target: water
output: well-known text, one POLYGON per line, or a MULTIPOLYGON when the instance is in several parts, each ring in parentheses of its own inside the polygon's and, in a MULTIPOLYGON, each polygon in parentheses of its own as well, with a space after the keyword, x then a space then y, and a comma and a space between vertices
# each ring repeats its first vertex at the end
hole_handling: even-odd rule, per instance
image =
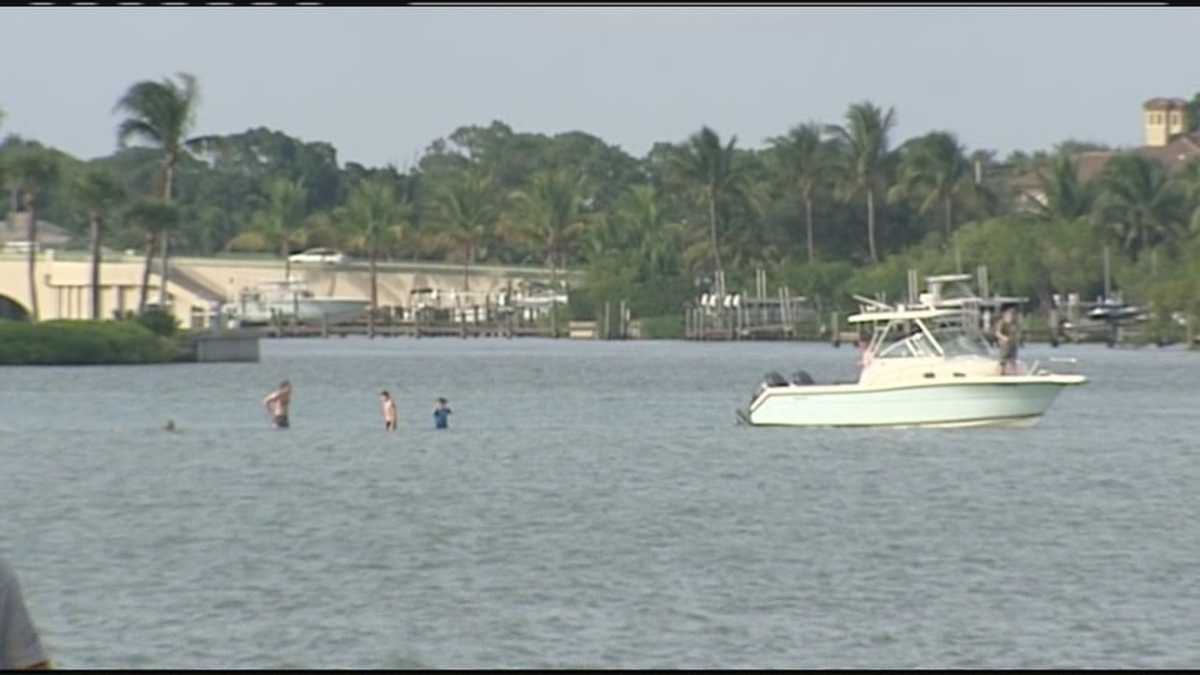
POLYGON ((58 666, 79 668, 760 667, 847 668, 1187 668, 1200 661, 1200 587, 1194 574, 1200 554, 1198 355, 1174 349, 1027 348, 1022 358, 1078 357, 1090 384, 1064 391, 1037 428, 1025 430, 813 430, 736 427, 733 419, 765 371, 805 368, 820 381, 853 377, 855 351, 814 344, 585 343, 526 340, 349 339, 264 341, 262 363, 82 368, 0 368, 0 551, 20 573, 32 613, 58 666), (285 376, 295 385, 291 430, 271 431, 259 400, 285 376), (377 397, 384 387, 397 399, 401 431, 385 435, 377 397), (431 409, 437 395, 451 400, 451 430, 435 433, 431 409), (160 430, 170 417, 180 432, 160 430))

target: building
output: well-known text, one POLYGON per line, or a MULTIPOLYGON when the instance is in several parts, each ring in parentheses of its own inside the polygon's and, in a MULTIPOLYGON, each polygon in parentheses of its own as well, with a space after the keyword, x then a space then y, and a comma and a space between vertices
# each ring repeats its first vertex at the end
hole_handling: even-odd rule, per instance
MULTIPOLYGON (((30 215, 28 211, 10 211, 6 220, 0 222, 0 248, 20 252, 26 250, 28 246, 28 231, 30 215)), ((72 238, 72 234, 58 225, 39 219, 38 224, 38 244, 41 249, 65 247, 72 238)))
POLYGON ((1168 145, 1173 136, 1184 133, 1187 101, 1179 98, 1154 98, 1145 102, 1143 106, 1144 147, 1162 147, 1168 145))
MULTIPOLYGON (((1187 101, 1179 98, 1154 98, 1144 102, 1142 119, 1144 138, 1144 145, 1128 151, 1093 151, 1078 153, 1073 157, 1079 181, 1085 183, 1098 177, 1111 158, 1122 152, 1132 152, 1159 163, 1171 174, 1195 160, 1200 159, 1200 132, 1187 132, 1187 101)), ((1016 209, 1026 211, 1037 209, 1035 204, 1046 205, 1047 201, 1041 181, 1035 172, 1028 172, 1014 178, 1010 184, 1016 197, 1016 209)))

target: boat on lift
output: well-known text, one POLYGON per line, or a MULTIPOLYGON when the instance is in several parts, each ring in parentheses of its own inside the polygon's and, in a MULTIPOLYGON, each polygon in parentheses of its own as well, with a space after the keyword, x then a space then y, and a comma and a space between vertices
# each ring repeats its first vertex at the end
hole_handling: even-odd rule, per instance
POLYGON ((285 281, 266 282, 252 289, 245 289, 240 293, 236 304, 230 306, 229 313, 242 325, 269 324, 276 321, 289 321, 293 319, 300 323, 326 323, 333 324, 354 319, 362 315, 370 304, 367 300, 343 297, 320 297, 313 294, 302 281, 293 279, 285 281))

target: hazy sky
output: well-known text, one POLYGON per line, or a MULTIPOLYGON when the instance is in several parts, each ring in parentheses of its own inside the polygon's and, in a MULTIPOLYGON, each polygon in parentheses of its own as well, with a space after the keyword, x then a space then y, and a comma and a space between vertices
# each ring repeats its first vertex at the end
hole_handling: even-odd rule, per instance
POLYGON ((897 108, 897 141, 935 129, 954 130, 968 147, 1000 150, 1047 148, 1068 136, 1118 145, 1141 144, 1141 102, 1153 96, 1190 97, 1200 89, 1200 58, 1196 49, 1200 11, 1186 8, 896 8, 399 8, 56 8, 0 8, 0 106, 8 114, 0 133, 19 133, 85 158, 109 154, 115 146, 114 102, 132 82, 188 71, 198 76, 202 94, 197 133, 227 134, 262 125, 308 141, 329 141, 343 161, 407 166, 429 143, 460 126, 502 120, 518 131, 549 133, 584 130, 641 157, 655 141, 679 141, 705 124, 751 148, 803 121, 841 122, 848 104, 865 99, 897 108))

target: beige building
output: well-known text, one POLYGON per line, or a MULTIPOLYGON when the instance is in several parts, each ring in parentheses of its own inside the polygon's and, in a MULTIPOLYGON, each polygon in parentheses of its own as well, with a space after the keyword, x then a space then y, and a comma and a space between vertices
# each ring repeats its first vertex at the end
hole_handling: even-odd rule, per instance
MULTIPOLYGON (((544 268, 519 268, 482 265, 472 266, 469 294, 463 290, 463 271, 460 265, 438 263, 388 262, 378 264, 377 294, 379 307, 409 309, 432 302, 441 308, 466 308, 487 303, 487 296, 495 296, 509 287, 520 290, 535 282, 544 282, 552 275, 544 268)), ((282 279, 284 265, 278 260, 252 260, 178 257, 171 260, 168 306, 184 327, 199 328, 208 326, 210 314, 217 305, 237 304, 243 292, 282 279)), ((57 251, 45 247, 39 252, 36 275, 40 319, 90 319, 90 262, 85 251, 57 251)), ((143 268, 141 256, 110 253, 104 255, 99 292, 101 318, 107 319, 137 309, 143 268)), ((337 265, 292 265, 293 278, 303 281, 317 297, 338 296, 365 300, 370 298, 370 276, 365 262, 354 262, 337 265)), ((26 256, 0 251, 0 315, 13 314, 14 319, 30 310, 26 256)), ((157 258, 149 279, 148 303, 158 303, 161 280, 157 258)), ((564 277, 576 284, 582 276, 577 272, 567 272, 564 277)))
POLYGON ((1183 133, 1185 129, 1187 101, 1180 98, 1153 98, 1143 104, 1144 147, 1164 147, 1171 141, 1172 137, 1183 133))

